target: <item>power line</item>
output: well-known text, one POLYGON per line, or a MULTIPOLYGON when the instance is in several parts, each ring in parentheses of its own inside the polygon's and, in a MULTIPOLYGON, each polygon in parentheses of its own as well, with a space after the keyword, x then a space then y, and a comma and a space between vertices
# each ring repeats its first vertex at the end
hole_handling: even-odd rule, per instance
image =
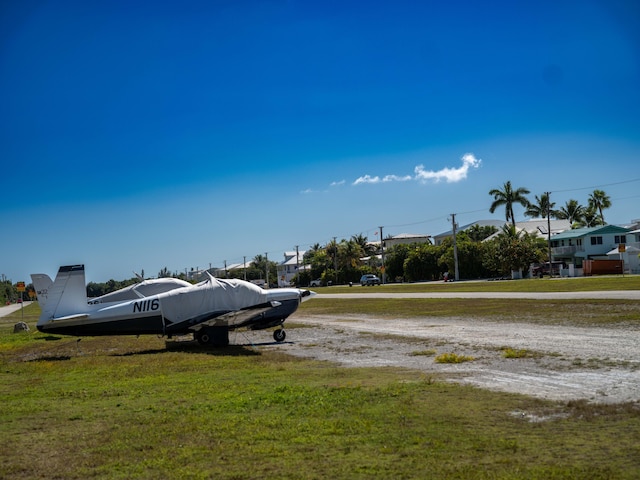
POLYGON ((610 186, 640 181, 640 177, 635 179, 617 182, 606 184, 596 185, 587 187, 583 187, 570 189, 560 190, 556 190, 549 193, 562 193, 576 191, 594 189, 610 186))

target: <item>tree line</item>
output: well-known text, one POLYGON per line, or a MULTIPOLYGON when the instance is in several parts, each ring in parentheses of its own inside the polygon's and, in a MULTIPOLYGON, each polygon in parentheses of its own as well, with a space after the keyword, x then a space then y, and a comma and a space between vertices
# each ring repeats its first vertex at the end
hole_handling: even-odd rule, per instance
MULTIPOLYGON (((603 190, 596 189, 589 195, 587 204, 583 206, 575 199, 568 200, 565 205, 556 210, 556 202, 550 202, 550 192, 535 195, 533 202, 526 197, 531 192, 525 187, 514 188, 509 180, 501 188, 491 189, 488 194, 494 197, 489 209, 491 213, 504 206, 506 224, 502 228, 473 226, 456 234, 456 245, 460 278, 470 279, 500 277, 509 277, 513 271, 520 271, 526 275, 531 264, 548 261, 548 246, 547 239, 516 229, 514 206, 518 204, 525 208, 525 217, 567 219, 573 228, 590 227, 605 225, 604 210, 612 206, 610 198, 603 190)), ((357 235, 348 240, 333 241, 322 247, 316 243, 304 256, 304 268, 293 281, 300 285, 308 285, 311 280, 320 279, 323 284, 344 284, 358 281, 361 275, 371 273, 385 276, 390 281, 424 281, 441 279, 446 272, 451 272, 455 265, 453 239, 445 239, 440 246, 424 243, 394 245, 384 252, 384 264, 376 255, 382 255, 384 247, 375 249, 362 235, 357 235)))

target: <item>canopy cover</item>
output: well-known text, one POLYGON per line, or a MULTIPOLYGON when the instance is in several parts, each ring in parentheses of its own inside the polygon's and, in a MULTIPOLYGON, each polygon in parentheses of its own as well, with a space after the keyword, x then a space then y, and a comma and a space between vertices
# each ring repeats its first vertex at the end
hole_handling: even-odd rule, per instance
POLYGON ((215 312, 224 313, 238 310, 267 302, 267 293, 259 287, 249 282, 234 279, 228 280, 210 277, 209 279, 192 287, 173 290, 160 297, 163 316, 175 322, 197 317, 215 312))

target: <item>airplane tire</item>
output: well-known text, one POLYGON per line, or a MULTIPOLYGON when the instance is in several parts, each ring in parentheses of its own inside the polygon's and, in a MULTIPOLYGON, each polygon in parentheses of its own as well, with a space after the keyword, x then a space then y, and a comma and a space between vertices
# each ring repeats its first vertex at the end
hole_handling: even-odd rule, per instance
POLYGON ((208 346, 223 347, 229 345, 229 329, 226 327, 209 327, 201 329, 196 335, 196 339, 200 345, 208 346))
POLYGON ((200 345, 206 345, 210 343, 211 339, 210 335, 205 331, 201 331, 196 335, 196 339, 200 345))
POLYGON ((286 337, 286 333, 284 329, 278 329, 274 331, 273 336, 273 337, 276 342, 282 342, 284 341, 286 337))

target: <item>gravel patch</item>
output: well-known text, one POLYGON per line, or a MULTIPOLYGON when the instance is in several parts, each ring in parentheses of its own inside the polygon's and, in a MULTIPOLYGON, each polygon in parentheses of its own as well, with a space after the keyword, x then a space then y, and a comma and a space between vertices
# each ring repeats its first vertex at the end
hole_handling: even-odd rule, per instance
MULTIPOLYGON (((338 318, 327 316, 305 316, 298 313, 289 322, 305 327, 289 329, 286 343, 269 345, 292 355, 335 362, 347 367, 403 367, 435 374, 456 382, 472 384, 480 387, 529 395, 552 400, 586 400, 599 403, 616 403, 640 400, 640 330, 638 326, 581 327, 486 321, 461 318, 441 318, 383 319, 370 316, 345 315, 338 318), (456 364, 439 364, 434 359, 440 353, 452 353, 474 357, 473 361, 456 364), (502 351, 505 347, 526 352, 525 358, 505 358, 502 351)), ((248 338, 263 339, 264 332, 250 332, 248 338)))

